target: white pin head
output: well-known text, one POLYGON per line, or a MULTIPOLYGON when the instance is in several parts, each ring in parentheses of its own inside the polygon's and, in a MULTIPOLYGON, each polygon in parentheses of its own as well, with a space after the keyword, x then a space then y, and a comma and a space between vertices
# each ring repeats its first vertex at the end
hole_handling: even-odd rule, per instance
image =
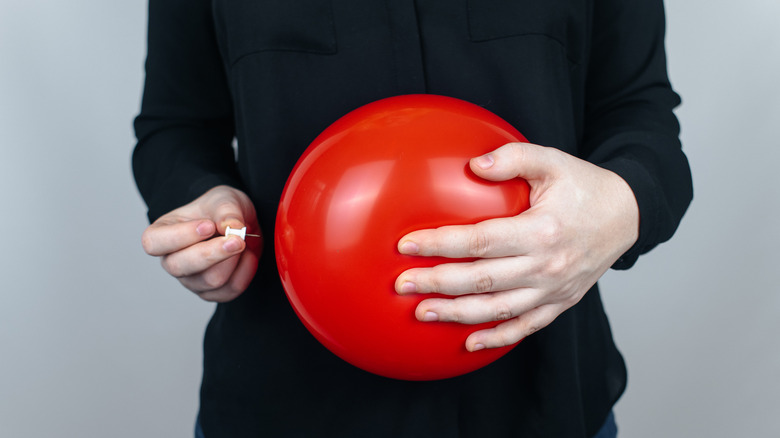
POLYGON ((240 229, 232 229, 228 226, 226 229, 225 236, 235 235, 240 237, 243 240, 245 240, 246 234, 246 227, 244 227, 240 229))

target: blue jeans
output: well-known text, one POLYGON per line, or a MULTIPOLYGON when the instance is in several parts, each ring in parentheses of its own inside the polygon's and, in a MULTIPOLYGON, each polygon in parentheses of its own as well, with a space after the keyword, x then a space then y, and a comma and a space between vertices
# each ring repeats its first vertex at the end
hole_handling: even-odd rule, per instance
POLYGON ((601 428, 593 438, 617 438, 617 426, 615 421, 614 412, 610 412, 609 416, 607 418, 601 428))
MULTIPOLYGON (((617 428, 613 412, 610 413, 605 422, 601 428, 593 438, 617 438, 617 428)), ((195 438, 205 438, 199 422, 197 421, 195 431, 195 438)))

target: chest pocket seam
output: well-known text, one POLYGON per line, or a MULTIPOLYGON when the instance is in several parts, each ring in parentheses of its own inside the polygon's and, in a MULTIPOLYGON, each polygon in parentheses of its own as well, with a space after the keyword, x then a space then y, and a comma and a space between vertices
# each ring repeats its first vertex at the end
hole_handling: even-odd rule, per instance
POLYGON ((228 64, 231 68, 244 59, 263 52, 284 52, 305 53, 319 55, 332 55, 337 53, 337 44, 335 24, 331 0, 297 0, 293 2, 286 0, 230 0, 218 3, 217 9, 222 9, 218 15, 224 17, 224 26, 227 42, 228 64))
POLYGON ((573 19, 567 16, 568 11, 560 10, 552 12, 545 6, 546 2, 540 7, 537 3, 536 8, 527 6, 534 5, 534 0, 526 2, 508 2, 501 0, 468 0, 467 14, 469 38, 473 43, 481 43, 512 38, 533 37, 545 38, 560 46, 569 63, 578 67, 582 63, 581 54, 575 52, 575 44, 571 44, 569 39, 578 35, 571 35, 573 31, 568 21, 573 19))

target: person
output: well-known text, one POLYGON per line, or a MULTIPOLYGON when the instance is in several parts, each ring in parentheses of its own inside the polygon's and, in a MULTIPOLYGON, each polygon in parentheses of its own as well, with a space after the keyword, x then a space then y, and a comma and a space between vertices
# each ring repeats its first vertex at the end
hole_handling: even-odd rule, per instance
POLYGON ((146 76, 141 109, 134 123, 138 142, 133 154, 133 171, 152 223, 141 236, 145 251, 160 258, 163 268, 202 299, 219 303, 206 330, 198 432, 206 437, 414 437, 575 437, 616 436, 611 410, 626 387, 625 363, 613 341, 596 282, 608 268, 627 269, 643 254, 673 235, 692 197, 691 177, 673 110, 681 102, 668 81, 664 44, 663 0, 573 0, 558 2, 483 0, 302 0, 294 1, 150 0, 146 76), (517 127, 530 142, 507 144, 469 162, 476 175, 495 182, 522 176, 531 184, 531 208, 520 215, 475 224, 414 231, 398 240, 398 251, 419 256, 478 257, 478 261, 407 270, 395 281, 398 294, 438 292, 452 297, 422 300, 414 314, 420 321, 502 322, 493 329, 474 331, 463 346, 471 351, 523 342, 498 361, 464 376, 429 382, 409 382, 376 376, 349 365, 328 352, 304 328, 287 302, 275 268, 272 238, 277 201, 294 163, 319 132, 348 111, 384 97, 418 93, 441 94, 484 106, 517 127), (263 241, 223 236, 227 226, 264 234, 263 241))

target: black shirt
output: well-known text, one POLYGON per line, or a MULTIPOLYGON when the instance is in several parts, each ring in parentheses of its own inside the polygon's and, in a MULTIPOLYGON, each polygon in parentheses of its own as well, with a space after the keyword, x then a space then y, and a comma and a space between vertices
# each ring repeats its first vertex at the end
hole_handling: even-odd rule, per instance
POLYGON ((628 269, 639 255, 672 236, 692 196, 690 172, 678 140, 679 126, 671 110, 680 103, 667 78, 664 48, 664 15, 661 0, 268 0, 150 0, 146 81, 141 112, 135 123, 138 143, 132 160, 137 184, 149 207, 150 220, 188 202, 215 185, 228 184, 244 190, 256 205, 266 244, 258 273, 250 289, 231 303, 219 304, 206 332, 200 419, 206 436, 297 436, 588 437, 595 433, 626 386, 624 361, 615 347, 596 286, 576 305, 500 360, 469 375, 435 382, 405 382, 375 376, 348 365, 320 346, 297 319, 286 300, 276 272, 271 238, 277 204, 285 181, 297 158, 320 131, 348 111, 380 98, 408 93, 430 93, 456 97, 486 107, 514 125, 533 143, 552 146, 616 172, 629 183, 637 199, 641 215, 639 240, 614 266, 628 269), (231 144, 234 136, 239 147, 236 161, 231 144))

